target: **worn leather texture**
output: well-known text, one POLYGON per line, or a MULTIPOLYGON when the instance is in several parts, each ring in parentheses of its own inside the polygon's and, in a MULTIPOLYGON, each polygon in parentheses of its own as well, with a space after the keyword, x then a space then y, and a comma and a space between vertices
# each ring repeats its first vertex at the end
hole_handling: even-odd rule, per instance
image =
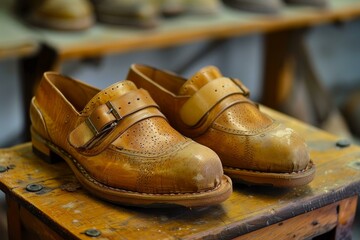
MULTIPOLYGON (((110 201, 132 205, 160 204, 160 203, 190 206, 206 205, 218 203, 228 198, 231 192, 231 181, 223 175, 222 164, 214 151, 183 136, 171 127, 150 96, 144 89, 138 89, 133 82, 129 81, 118 82, 101 91, 82 82, 51 72, 46 72, 43 77, 31 103, 30 112, 34 148, 40 150, 47 147, 65 159, 83 185, 94 194, 110 201)), ((43 150, 44 155, 48 153, 43 150)))
POLYGON ((205 67, 188 79, 183 78, 175 74, 139 64, 133 64, 130 69, 127 78, 135 82, 138 86, 148 90, 160 107, 162 111, 169 120, 172 126, 183 134, 212 149, 219 155, 226 173, 227 169, 249 170, 260 173, 300 173, 312 167, 307 146, 303 138, 293 130, 276 121, 261 111, 258 106, 247 97, 249 92, 239 79, 225 78, 216 67, 212 66, 205 67))

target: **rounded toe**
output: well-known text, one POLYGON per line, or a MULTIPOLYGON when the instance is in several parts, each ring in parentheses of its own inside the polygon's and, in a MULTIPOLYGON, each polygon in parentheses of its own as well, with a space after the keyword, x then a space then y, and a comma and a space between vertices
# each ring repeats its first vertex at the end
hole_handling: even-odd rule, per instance
POLYGON ((262 165, 266 166, 265 171, 270 172, 279 172, 288 173, 300 171, 306 168, 310 161, 310 157, 307 145, 306 146, 305 140, 292 129, 279 125, 280 126, 267 133, 260 135, 266 139, 261 140, 261 147, 263 154, 261 154, 260 159, 264 159, 261 162, 262 165))
POLYGON ((179 172, 174 173, 175 180, 177 175, 180 179, 176 180, 183 186, 188 186, 182 191, 187 191, 198 192, 207 191, 216 188, 221 182, 223 174, 223 170, 221 162, 217 154, 211 149, 197 143, 191 142, 187 147, 179 151, 179 161, 177 161, 178 165, 179 172))

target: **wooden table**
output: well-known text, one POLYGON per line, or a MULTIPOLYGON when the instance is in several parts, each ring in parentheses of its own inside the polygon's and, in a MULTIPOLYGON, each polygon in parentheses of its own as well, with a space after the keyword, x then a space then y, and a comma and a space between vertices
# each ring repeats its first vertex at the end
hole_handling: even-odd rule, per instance
POLYGON ((118 206, 96 199, 83 190, 65 163, 48 164, 35 157, 31 150, 31 144, 27 143, 0 151, 0 189, 6 193, 8 208, 9 239, 149 239, 303 239, 321 235, 325 239, 351 239, 351 228, 357 203, 357 195, 360 191, 360 147, 353 145, 340 147, 339 139, 334 136, 269 109, 266 109, 273 117, 293 128, 305 137, 310 148, 312 158, 316 164, 317 170, 316 177, 309 185, 290 189, 279 189, 268 187, 252 187, 241 185, 235 185, 233 194, 226 202, 215 206, 192 209, 181 208, 157 209, 148 209, 118 206), (93 236, 100 235, 92 238, 87 235, 93 236))

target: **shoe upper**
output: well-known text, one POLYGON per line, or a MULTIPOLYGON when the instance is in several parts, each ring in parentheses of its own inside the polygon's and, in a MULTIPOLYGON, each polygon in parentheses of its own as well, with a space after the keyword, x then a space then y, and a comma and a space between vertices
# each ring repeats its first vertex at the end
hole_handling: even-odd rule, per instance
POLYGON ((224 167, 267 172, 288 173, 300 171, 306 168, 310 161, 308 150, 304 140, 292 129, 287 127, 260 111, 259 106, 248 98, 249 92, 240 80, 224 77, 216 67, 210 66, 202 69, 189 79, 185 79, 172 73, 155 69, 144 65, 133 64, 127 77, 150 92, 173 127, 183 134, 212 149, 219 155, 224 167))
POLYGON ((33 129, 43 138, 66 152, 89 177, 108 187, 131 191, 155 194, 188 193, 205 191, 216 188, 220 183, 223 173, 221 163, 217 155, 210 149, 184 137, 171 127, 150 96, 144 89, 139 89, 130 81, 124 81, 116 83, 101 91, 83 83, 55 73, 49 72, 44 74, 30 108, 30 115, 33 129))

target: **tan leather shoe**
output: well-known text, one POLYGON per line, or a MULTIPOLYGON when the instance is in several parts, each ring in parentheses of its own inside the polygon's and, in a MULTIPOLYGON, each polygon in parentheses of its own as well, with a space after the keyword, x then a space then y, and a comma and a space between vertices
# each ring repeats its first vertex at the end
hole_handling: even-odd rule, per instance
POLYGON ((307 147, 303 139, 291 129, 277 122, 259 110, 258 106, 248 99, 249 91, 239 80, 223 77, 216 67, 210 66, 202 69, 188 80, 169 72, 162 71, 148 66, 133 64, 127 77, 140 87, 148 90, 174 128, 183 134, 202 144, 211 148, 219 155, 223 165, 224 172, 234 180, 253 184, 272 185, 282 187, 287 187, 307 184, 314 178, 315 168, 309 157, 307 147))
POLYGON ((78 30, 82 30, 88 28, 92 26, 94 22, 93 10, 92 6, 88 0, 21 0, 17 0, 16 7, 18 14, 31 24, 42 27, 59 30, 67 30, 71 31, 78 30))
POLYGON ((227 199, 232 191, 231 180, 224 175, 220 160, 214 151, 191 140, 184 137, 170 126, 156 104, 145 90, 136 88, 133 82, 129 81, 118 82, 101 91, 88 85, 56 73, 49 72, 44 74, 36 93, 31 103, 30 114, 32 125, 31 133, 34 152, 45 158, 52 158, 59 156, 66 161, 82 185, 93 194, 103 199, 120 204, 159 207, 173 205, 180 205, 189 207, 209 205, 219 203, 227 199))

